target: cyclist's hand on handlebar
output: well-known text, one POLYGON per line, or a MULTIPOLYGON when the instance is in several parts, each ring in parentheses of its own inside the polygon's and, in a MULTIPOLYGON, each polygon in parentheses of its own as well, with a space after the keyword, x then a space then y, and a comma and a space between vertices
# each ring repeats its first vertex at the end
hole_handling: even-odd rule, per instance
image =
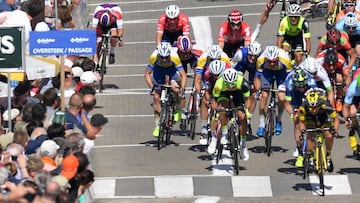
POLYGON ((350 128, 351 126, 351 117, 349 117, 345 120, 345 124, 346 128, 350 128))
POLYGON ((261 90, 256 90, 255 97, 256 100, 260 100, 260 98, 261 90))
POLYGON ((119 40, 118 43, 118 44, 120 47, 124 46, 124 41, 123 40, 119 40))

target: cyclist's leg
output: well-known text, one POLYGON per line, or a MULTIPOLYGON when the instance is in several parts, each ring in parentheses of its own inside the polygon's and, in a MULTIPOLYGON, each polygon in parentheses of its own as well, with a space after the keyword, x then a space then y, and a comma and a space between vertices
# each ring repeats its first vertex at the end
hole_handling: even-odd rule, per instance
MULTIPOLYGON (((263 136, 265 131, 265 113, 267 109, 269 93, 268 91, 263 90, 261 93, 261 95, 259 105, 259 127, 257 133, 258 136, 263 136)), ((265 88, 269 89, 271 85, 272 79, 272 74, 269 73, 269 71, 264 70, 262 75, 261 76, 261 87, 262 89, 265 88)))
MULTIPOLYGON (((223 144, 223 145, 228 143, 227 137, 228 131, 228 124, 227 113, 225 112, 221 112, 218 114, 220 114, 221 132, 221 144, 223 144)), ((219 98, 218 99, 219 108, 221 109, 228 108, 229 106, 229 101, 228 97, 229 93, 227 92, 221 94, 223 95, 219 98)))
POLYGON ((206 89, 203 96, 202 95, 201 102, 200 110, 201 126, 201 138, 199 139, 204 139, 208 138, 206 136, 208 132, 207 129, 207 120, 209 115, 208 114, 208 102, 210 97, 210 93, 208 89, 206 89))
POLYGON ((154 112, 154 117, 155 127, 153 132, 153 136, 156 137, 160 136, 159 135, 159 131, 160 131, 159 127, 160 123, 159 124, 160 116, 161 107, 160 104, 160 92, 161 92, 159 87, 154 87, 153 98, 153 104, 152 104, 154 112))
MULTIPOLYGON (((120 39, 115 38, 111 38, 110 41, 110 49, 109 60, 109 64, 114 64, 115 62, 115 48, 117 47, 119 40, 120 39)), ((110 30, 111 37, 112 36, 118 36, 118 32, 115 24, 110 30)))
MULTIPOLYGON (((356 132, 353 133, 355 134, 349 134, 349 141, 348 139, 349 144, 353 151, 353 154, 357 156, 360 154, 359 151, 360 151, 358 141, 356 134, 356 132)), ((351 104, 349 112, 349 115, 356 115, 356 114, 358 111, 356 107, 359 105, 360 99, 359 97, 354 97, 353 102, 353 104, 351 104)), ((353 124, 350 125, 353 126, 353 124)))
POLYGON ((278 85, 278 91, 279 89, 278 96, 278 111, 276 119, 276 134, 279 135, 282 133, 282 125, 281 121, 282 119, 282 115, 284 111, 285 94, 286 90, 286 86, 285 82, 287 73, 286 74, 286 70, 280 70, 282 71, 277 71, 279 72, 276 76, 276 81, 278 85))
MULTIPOLYGON (((247 120, 245 112, 239 110, 237 113, 239 124, 238 122, 239 128, 240 141, 239 143, 241 147, 240 149, 241 154, 241 158, 245 161, 249 160, 249 155, 248 150, 246 146, 247 132, 247 120)), ((234 102, 235 106, 240 106, 245 104, 245 100, 241 91, 238 91, 234 93, 234 102)))

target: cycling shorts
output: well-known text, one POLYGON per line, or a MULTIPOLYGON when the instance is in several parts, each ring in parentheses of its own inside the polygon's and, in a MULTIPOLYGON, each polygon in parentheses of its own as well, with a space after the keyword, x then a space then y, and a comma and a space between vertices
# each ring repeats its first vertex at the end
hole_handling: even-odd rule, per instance
POLYGON ((284 41, 283 46, 288 44, 289 45, 291 50, 296 50, 298 51, 297 49, 300 48, 302 49, 300 50, 299 51, 304 51, 304 45, 303 36, 304 35, 300 34, 297 36, 291 36, 285 35, 284 37, 284 41))
POLYGON ((183 31, 181 30, 164 30, 162 38, 162 41, 166 41, 171 43, 172 46, 175 42, 177 42, 178 37, 182 35, 183 35, 183 31))
POLYGON ((217 98, 217 102, 226 101, 230 102, 230 98, 231 94, 233 96, 233 100, 235 107, 243 105, 245 102, 243 94, 243 91, 239 90, 235 91, 225 91, 221 92, 220 97, 217 98))
POLYGON ((285 82, 287 75, 287 73, 285 69, 279 70, 272 70, 264 69, 261 76, 261 88, 264 89, 270 89, 274 79, 275 79, 277 86, 278 90, 281 91, 286 91, 286 87, 285 82))

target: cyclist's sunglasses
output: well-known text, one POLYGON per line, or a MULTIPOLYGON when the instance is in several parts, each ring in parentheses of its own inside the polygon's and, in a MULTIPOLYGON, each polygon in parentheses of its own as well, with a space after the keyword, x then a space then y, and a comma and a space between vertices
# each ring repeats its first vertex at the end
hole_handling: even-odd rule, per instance
POLYGON ((352 7, 356 6, 356 3, 344 3, 344 5, 343 3, 344 7, 352 7))
POLYGON ((234 87, 235 85, 235 83, 231 83, 225 82, 226 86, 229 87, 234 87))
POLYGON ((268 63, 275 64, 280 60, 278 59, 274 59, 270 60, 267 60, 268 63))
POLYGON ((345 26, 345 29, 348 30, 356 30, 356 26, 345 26))
POLYGON ((249 58, 258 58, 260 56, 258 55, 248 54, 249 58))
POLYGON ((237 23, 231 22, 231 24, 230 22, 231 26, 239 26, 237 27, 241 26, 241 22, 237 23))

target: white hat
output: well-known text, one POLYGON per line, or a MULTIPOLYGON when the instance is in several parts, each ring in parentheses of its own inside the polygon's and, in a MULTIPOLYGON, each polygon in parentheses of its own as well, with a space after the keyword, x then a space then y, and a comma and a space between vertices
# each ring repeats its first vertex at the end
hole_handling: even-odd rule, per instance
POLYGON ((44 156, 48 156, 51 157, 55 156, 57 151, 60 147, 57 145, 55 141, 51 140, 45 140, 41 145, 39 151, 40 149, 40 154, 44 156))
POLYGON ((75 66, 71 68, 72 72, 74 77, 80 77, 84 72, 84 71, 81 67, 77 66, 75 66))
POLYGON ((85 72, 81 74, 80 79, 80 81, 84 84, 94 84, 92 83, 96 82, 96 78, 95 74, 91 71, 85 71, 85 72))
MULTIPOLYGON (((11 120, 15 119, 20 113, 20 112, 19 110, 14 108, 15 109, 11 109, 11 120)), ((4 121, 9 121, 9 112, 7 109, 3 114, 2 116, 4 121)))

